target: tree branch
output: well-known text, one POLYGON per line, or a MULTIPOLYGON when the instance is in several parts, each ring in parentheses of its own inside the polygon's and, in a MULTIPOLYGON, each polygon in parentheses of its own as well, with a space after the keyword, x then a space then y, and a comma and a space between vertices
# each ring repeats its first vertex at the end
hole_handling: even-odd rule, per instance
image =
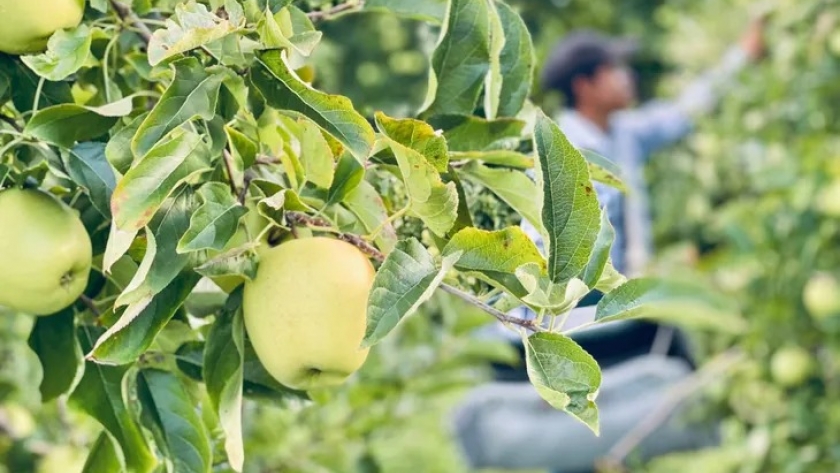
MULTIPOLYGON (((228 175, 230 188, 233 194, 239 198, 241 197, 237 188, 234 182, 233 166, 232 161, 233 158, 230 153, 226 148, 223 152, 223 160, 228 175)), ((239 199, 240 203, 244 204, 244 199, 239 199)))
MULTIPOLYGON (((468 303, 477 307, 503 323, 516 325, 535 332, 546 330, 538 325, 535 321, 512 317, 482 301, 476 297, 453 286, 444 283, 440 285, 440 289, 463 300, 468 303)), ((379 262, 383 262, 386 256, 373 246, 362 238, 356 235, 341 232, 337 232, 337 238, 352 244, 371 257, 379 262)), ((321 217, 314 217, 298 212, 286 212, 286 218, 293 225, 305 225, 320 228, 326 228, 333 229, 333 225, 321 217)))
POLYGON ((667 393, 662 403, 658 405, 650 415, 638 424, 612 447, 603 461, 604 466, 611 468, 621 469, 625 458, 646 438, 667 421, 671 413, 686 399, 712 381, 718 378, 743 359, 744 355, 741 351, 733 349, 719 354, 693 375, 674 385, 667 393))
POLYGON ((111 0, 111 4, 119 17, 125 22, 137 29, 137 33, 147 45, 152 40, 152 32, 137 16, 131 9, 130 7, 116 0, 111 0))
POLYGON ((507 324, 511 324, 519 326, 534 332, 545 331, 543 327, 538 326, 535 321, 512 317, 497 309, 487 304, 474 296, 448 284, 441 284, 441 290, 457 297, 475 306, 496 318, 501 322, 507 324))
POLYGON ((361 10, 364 6, 366 0, 347 0, 346 2, 336 5, 329 9, 309 12, 308 11, 307 15, 311 21, 320 21, 345 12, 356 10, 361 10))
POLYGON ((94 301, 89 297, 84 294, 80 295, 78 300, 92 313, 97 320, 101 317, 101 312, 96 306, 94 301))

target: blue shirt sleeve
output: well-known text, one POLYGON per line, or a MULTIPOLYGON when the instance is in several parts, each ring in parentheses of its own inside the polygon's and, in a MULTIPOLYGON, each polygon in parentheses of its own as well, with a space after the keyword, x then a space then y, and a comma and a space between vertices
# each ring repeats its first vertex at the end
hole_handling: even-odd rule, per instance
POLYGON ((621 130, 632 134, 643 148, 640 154, 646 158, 659 149, 672 144, 682 138, 693 129, 693 116, 707 113, 717 104, 722 91, 747 62, 747 53, 740 47, 734 47, 728 51, 720 63, 690 83, 674 101, 659 100, 651 101, 641 107, 623 112, 617 117, 617 125, 621 130))

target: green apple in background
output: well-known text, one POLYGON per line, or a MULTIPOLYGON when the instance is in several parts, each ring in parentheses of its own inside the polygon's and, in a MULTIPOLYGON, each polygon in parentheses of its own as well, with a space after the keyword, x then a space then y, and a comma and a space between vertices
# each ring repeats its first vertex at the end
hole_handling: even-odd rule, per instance
POLYGON ((0 305, 22 312, 38 315, 52 314, 72 304, 83 292, 87 284, 92 262, 92 248, 90 238, 76 212, 51 195, 37 190, 8 189, 0 192, 0 286, 0 305))
POLYGON ((816 209, 825 215, 832 217, 840 217, 840 180, 836 180, 825 187, 817 194, 815 203, 816 209))
POLYGON ((771 375, 774 381, 780 385, 786 387, 795 387, 800 385, 806 381, 812 374, 814 370, 814 365, 813 358, 809 352, 798 346, 787 346, 780 349, 774 353, 771 359, 771 375))
POLYGON ((38 464, 35 473, 60 473, 77 472, 81 471, 84 467, 87 455, 83 449, 68 445, 56 445, 51 447, 41 459, 38 464))
POLYGON ((331 238, 313 237, 293 240, 262 252, 256 278, 245 283, 243 307, 245 327, 258 357, 269 373, 279 382, 294 389, 307 390, 334 386, 343 382, 364 363, 369 350, 360 347, 365 332, 367 303, 375 274, 375 270, 365 255, 351 244, 331 238))
POLYGON ((72 28, 78 25, 82 19, 85 5, 85 0, 0 0, 0 51, 11 54, 27 54, 41 52, 45 50, 50 36, 59 29, 72 28))
POLYGON ((810 315, 819 321, 835 315, 840 314, 840 284, 835 277, 827 273, 817 273, 810 278, 806 283, 803 290, 803 302, 810 315))

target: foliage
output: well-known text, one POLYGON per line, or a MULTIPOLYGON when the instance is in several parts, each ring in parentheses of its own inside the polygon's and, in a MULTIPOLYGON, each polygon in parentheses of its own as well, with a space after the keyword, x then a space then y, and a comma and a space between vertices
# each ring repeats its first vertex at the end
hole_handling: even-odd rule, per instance
MULTIPOLYGON (((836 194, 832 193, 839 178, 836 155, 838 124, 835 102, 840 94, 836 79, 840 66, 837 1, 779 1, 769 3, 767 58, 745 74, 716 113, 700 123, 698 133, 682 148, 668 151, 651 169, 654 186, 659 242, 673 256, 688 248, 697 256, 689 277, 705 280, 738 301, 750 324, 743 334, 698 334, 698 347, 708 356, 734 345, 748 355, 744 364, 710 388, 707 415, 724 419, 724 448, 695 455, 684 455, 680 464, 692 464, 704 471, 723 462, 731 466, 727 471, 834 472, 839 459, 837 450, 838 410, 834 401, 838 395, 838 324, 833 283, 823 284, 818 302, 813 293, 807 307, 803 297, 808 283, 838 277, 836 194), (808 352, 811 359, 781 367, 791 350, 808 352), (798 369, 804 372, 805 382, 789 383, 799 377, 798 369)), ((671 57, 674 62, 707 63, 723 52, 722 31, 738 29, 750 12, 751 2, 724 0, 700 3, 672 0, 656 14, 660 24, 670 31, 671 57)), ((673 268, 673 262, 663 255, 662 268, 673 268)), ((651 471, 676 471, 676 462, 666 469, 651 467, 651 471)))

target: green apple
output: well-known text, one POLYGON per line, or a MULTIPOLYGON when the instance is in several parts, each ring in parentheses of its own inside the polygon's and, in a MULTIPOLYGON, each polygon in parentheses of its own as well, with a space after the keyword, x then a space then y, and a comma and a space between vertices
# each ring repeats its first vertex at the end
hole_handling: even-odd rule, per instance
POLYGON ((83 292, 87 284, 92 262, 92 247, 90 238, 76 212, 51 195, 37 190, 8 189, 0 193, 0 287, 0 305, 22 312, 38 315, 52 314, 72 304, 83 292))
POLYGON ((818 320, 822 320, 832 316, 840 314, 840 284, 835 277, 827 273, 817 273, 808 280, 803 290, 803 302, 805 307, 811 315, 813 317, 818 320))
POLYGON ((55 445, 42 457, 37 466, 36 473, 58 473, 77 472, 81 471, 84 467, 86 459, 86 452, 79 448, 68 445, 55 445))
POLYGON ((258 357, 269 373, 282 384, 295 389, 308 390, 334 386, 342 383, 364 363, 369 350, 360 346, 365 333, 367 302, 375 274, 375 270, 365 255, 354 246, 340 240, 320 237, 293 240, 262 252, 256 278, 245 283, 243 307, 246 329, 258 357))
POLYGON ((812 374, 814 370, 814 365, 813 358, 809 352, 798 346, 787 346, 780 349, 773 354, 770 365, 772 378, 780 385, 786 387, 795 387, 800 385, 806 381, 812 374))
POLYGON ((825 215, 832 217, 840 217, 840 180, 836 180, 819 191, 816 197, 816 209, 823 213, 825 215))
POLYGON ((0 0, 0 51, 15 55, 37 53, 45 50, 50 37, 55 31, 66 28, 73 28, 81 22, 85 6, 85 0, 0 0))

